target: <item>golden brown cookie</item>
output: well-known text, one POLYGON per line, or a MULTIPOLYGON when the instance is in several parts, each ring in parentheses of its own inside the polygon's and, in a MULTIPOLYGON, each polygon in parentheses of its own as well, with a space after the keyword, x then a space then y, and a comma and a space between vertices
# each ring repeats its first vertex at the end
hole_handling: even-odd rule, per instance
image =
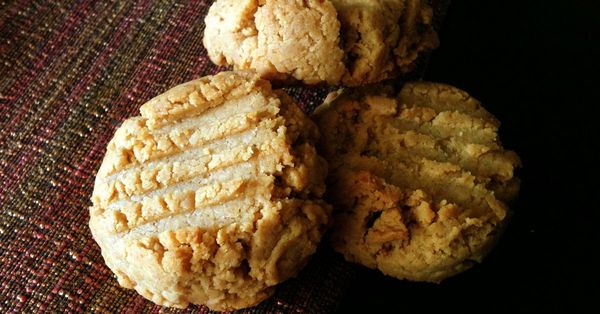
POLYGON ((347 92, 329 98, 335 98, 317 109, 316 118, 322 134, 320 146, 321 154, 329 161, 330 171, 327 197, 334 206, 333 247, 349 260, 381 271, 396 278, 436 282, 467 269, 484 257, 499 237, 509 214, 507 203, 516 197, 519 184, 512 171, 521 164, 516 153, 502 149, 497 133, 499 122, 468 94, 449 85, 421 82, 407 83, 396 97, 384 89, 347 92))
POLYGON ((329 1, 310 0, 306 1, 286 0, 270 0, 266 1, 250 0, 239 1, 235 0, 218 0, 213 3, 205 19, 206 25, 203 42, 212 61, 220 65, 233 65, 238 69, 254 69, 265 78, 285 80, 289 76, 309 84, 314 84, 325 81, 330 84, 336 84, 344 73, 343 52, 339 46, 339 22, 336 18, 336 10, 329 1))
POLYGON ((108 145, 107 152, 96 178, 90 211, 90 226, 93 236, 100 246, 106 263, 115 274, 123 287, 131 288, 157 304, 182 308, 190 304, 205 304, 216 310, 231 310, 255 305, 272 294, 276 284, 296 275, 316 248, 329 218, 331 208, 320 199, 325 189, 326 163, 317 154, 313 144, 319 136, 317 128, 284 92, 271 89, 270 83, 249 72, 224 72, 182 84, 151 100, 140 108, 141 116, 130 118, 124 122, 108 145))
POLYGON ((348 86, 356 86, 379 82, 413 70, 420 54, 431 51, 438 46, 438 37, 432 26, 433 11, 427 0, 331 0, 338 12, 338 18, 341 23, 341 41, 345 56, 346 71, 342 79, 342 84, 348 86))
POLYGON ((436 34, 432 26, 433 11, 426 0, 310 0, 306 1, 290 0, 247 0, 241 1, 217 0, 212 5, 205 20, 206 24, 203 42, 212 61, 220 65, 232 65, 238 69, 254 69, 265 78, 284 81, 294 79, 309 84, 326 83, 332 85, 358 86, 381 81, 411 71, 419 54, 434 49, 438 43, 436 34))

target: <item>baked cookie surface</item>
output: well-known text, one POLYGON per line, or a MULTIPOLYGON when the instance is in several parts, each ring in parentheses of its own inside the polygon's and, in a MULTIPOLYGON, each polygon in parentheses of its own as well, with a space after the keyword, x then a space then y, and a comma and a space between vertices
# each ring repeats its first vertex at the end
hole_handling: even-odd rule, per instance
POLYGON ((484 257, 499 237, 509 215, 507 203, 516 197, 519 185, 512 172, 521 163, 515 152, 503 150, 497 135, 499 122, 468 94, 448 85, 422 82, 407 83, 397 97, 384 89, 343 92, 331 101, 318 108, 315 115, 322 134, 320 153, 329 161, 330 171, 327 198, 334 207, 334 227, 331 241, 335 249, 344 255, 347 260, 380 270, 384 273, 402 279, 436 282, 467 269, 484 257))
POLYGON ((272 90, 270 84, 254 74, 243 72, 225 72, 179 85, 147 102, 140 109, 141 115, 126 120, 109 143, 105 157, 96 178, 90 211, 90 228, 101 249, 105 261, 123 287, 132 288, 148 299, 165 306, 185 307, 189 304, 205 304, 214 310, 232 310, 255 305, 271 295, 276 284, 296 275, 316 248, 329 218, 331 208, 320 199, 325 190, 326 162, 317 155, 313 144, 319 136, 317 128, 284 92, 272 90))
POLYGON ((341 23, 341 41, 345 55, 345 62, 346 70, 341 83, 346 86, 356 86, 379 82, 412 71, 420 54, 428 52, 438 47, 438 38, 433 26, 433 11, 427 0, 331 0, 338 12, 338 18, 341 23))
POLYGON ((238 69, 254 69, 265 78, 284 81, 292 79, 311 84, 324 83, 334 85, 358 86, 381 81, 412 70, 419 55, 438 46, 437 36, 432 26, 433 12, 427 1, 385 0, 310 0, 306 1, 290 0, 247 0, 241 1, 217 0, 211 7, 205 20, 206 24, 203 41, 211 60, 218 65, 232 65, 238 69))
POLYGON ((218 65, 232 65, 239 69, 254 69, 265 78, 273 80, 283 80, 290 77, 308 84, 315 84, 323 81, 332 84, 337 84, 344 73, 343 52, 339 46, 339 34, 340 24, 336 17, 335 7, 328 1, 310 0, 306 1, 286 0, 271 0, 267 1, 249 0, 240 1, 234 0, 218 0, 213 3, 205 19, 206 26, 203 41, 211 60, 218 65))

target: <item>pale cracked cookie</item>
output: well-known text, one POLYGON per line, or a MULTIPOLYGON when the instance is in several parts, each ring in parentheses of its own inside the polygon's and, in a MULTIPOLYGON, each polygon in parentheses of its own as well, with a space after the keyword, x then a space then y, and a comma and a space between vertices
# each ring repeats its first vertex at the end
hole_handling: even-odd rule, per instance
POLYGON ((503 150, 497 135, 499 122, 474 99, 465 92, 444 84, 418 82, 406 84, 397 97, 383 89, 377 90, 346 92, 332 96, 333 100, 317 108, 316 117, 322 136, 319 152, 329 161, 330 171, 327 198, 334 207, 334 226, 331 241, 335 249, 344 255, 347 260, 380 270, 384 273, 402 279, 436 282, 467 269, 484 257, 500 235, 509 215, 507 203, 516 197, 519 186, 518 179, 513 176, 514 169, 521 164, 515 152, 503 150))
POLYGON ((316 125, 308 119, 285 92, 270 89, 271 85, 254 74, 243 72, 225 72, 182 84, 151 100, 140 108, 141 115, 125 121, 108 144, 107 152, 96 178, 90 211, 90 226, 93 236, 100 246, 106 263, 115 274, 123 287, 131 288, 157 304, 182 308, 191 304, 205 304, 214 310, 232 310, 254 305, 272 295, 275 285, 295 275, 314 252, 328 223, 331 208, 320 199, 325 189, 326 163, 316 152, 313 144, 319 135, 316 125))
POLYGON ((217 0, 212 5, 205 20, 206 25, 203 41, 212 62, 221 65, 232 65, 238 69, 254 69, 265 78, 282 81, 297 80, 309 84, 324 83, 334 85, 358 86, 381 81, 412 70, 419 55, 435 48, 438 43, 437 36, 432 26, 433 11, 427 0, 245 0, 241 1, 227 0, 217 0))

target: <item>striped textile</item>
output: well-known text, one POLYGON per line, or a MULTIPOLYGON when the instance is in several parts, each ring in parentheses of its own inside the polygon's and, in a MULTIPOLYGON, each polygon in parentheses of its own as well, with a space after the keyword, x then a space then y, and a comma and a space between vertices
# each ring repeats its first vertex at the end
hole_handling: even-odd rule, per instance
MULTIPOLYGON (((202 45, 203 19, 212 1, 72 1, 15 0, 0 4, 0 312, 180 312, 154 305, 131 290, 121 289, 106 266, 88 228, 88 211, 95 173, 99 167, 106 145, 121 121, 137 113, 140 105, 154 96, 179 83, 224 70, 211 64, 202 45)), ((324 245, 298 277, 282 284, 273 298, 241 313, 284 312, 324 313, 333 311, 354 274, 354 268, 324 245)), ((306 111, 323 100, 326 90, 296 88, 288 90, 306 111)), ((187 312, 209 313, 206 307, 191 306, 187 312)))

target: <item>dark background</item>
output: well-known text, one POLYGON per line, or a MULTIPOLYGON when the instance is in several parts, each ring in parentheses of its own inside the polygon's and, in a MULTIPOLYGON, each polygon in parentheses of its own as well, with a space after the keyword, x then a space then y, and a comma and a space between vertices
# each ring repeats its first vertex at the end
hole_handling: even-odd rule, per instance
POLYGON ((522 180, 520 199, 513 206, 515 214, 498 246, 481 264, 462 274, 438 284, 412 283, 387 277, 376 271, 357 267, 358 277, 344 296, 339 312, 404 312, 441 311, 445 313, 484 312, 531 312, 598 311, 600 298, 600 207, 597 164, 600 160, 599 82, 600 68, 600 6, 592 1, 452 1, 440 33, 441 46, 432 55, 425 79, 447 83, 465 90, 480 100, 486 108, 503 122, 500 135, 505 147, 517 151, 525 165, 518 173, 522 180))

